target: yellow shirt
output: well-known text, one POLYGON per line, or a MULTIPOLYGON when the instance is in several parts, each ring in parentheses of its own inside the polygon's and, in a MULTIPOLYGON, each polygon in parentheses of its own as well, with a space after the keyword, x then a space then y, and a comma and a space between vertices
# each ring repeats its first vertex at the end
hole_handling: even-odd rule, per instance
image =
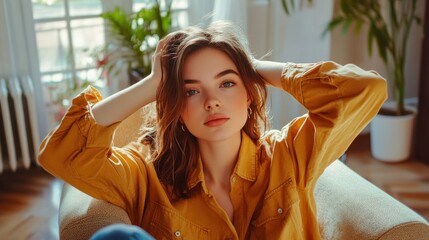
POLYGON ((376 114, 386 98, 386 81, 375 72, 363 70, 353 65, 341 66, 332 62, 321 62, 312 64, 299 64, 287 63, 282 74, 282 85, 284 90, 294 96, 309 112, 295 119, 280 130, 269 130, 256 144, 243 132, 238 160, 230 180, 231 184, 230 196, 234 210, 234 218, 231 222, 226 213, 218 204, 213 196, 206 188, 201 160, 186 184, 193 190, 190 198, 183 200, 170 200, 165 187, 160 183, 152 163, 145 161, 148 151, 147 147, 137 143, 132 143, 122 148, 112 147, 113 135, 118 123, 105 128, 96 124, 90 112, 90 106, 102 99, 96 89, 89 87, 72 101, 72 105, 60 125, 47 136, 41 145, 39 159, 40 163, 46 170, 93 197, 110 202, 124 209, 128 214, 133 224, 140 226, 158 239, 320 239, 313 190, 318 178, 329 164, 343 154, 353 140, 376 114))

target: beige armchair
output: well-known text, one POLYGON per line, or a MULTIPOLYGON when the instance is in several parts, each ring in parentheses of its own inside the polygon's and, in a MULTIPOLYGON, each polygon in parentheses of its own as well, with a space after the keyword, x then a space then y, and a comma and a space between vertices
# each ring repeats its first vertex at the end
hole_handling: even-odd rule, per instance
MULTIPOLYGON (((413 211, 384 192, 354 172, 341 162, 337 160, 327 168, 318 181, 315 190, 315 196, 318 212, 318 220, 320 224, 320 230, 324 239, 345 239, 349 240, 356 239, 362 239, 423 240, 429 240, 429 226, 427 221, 413 211)), ((59 227, 61 239, 67 240, 88 239, 94 232, 103 227, 115 223, 131 224, 125 211, 109 203, 92 198, 69 185, 65 184, 62 193, 59 216, 59 227)), ((140 124, 139 114, 134 114, 121 125, 115 137, 125 138, 137 129, 140 124)), ((121 139, 119 145, 125 144, 126 140, 121 139)))

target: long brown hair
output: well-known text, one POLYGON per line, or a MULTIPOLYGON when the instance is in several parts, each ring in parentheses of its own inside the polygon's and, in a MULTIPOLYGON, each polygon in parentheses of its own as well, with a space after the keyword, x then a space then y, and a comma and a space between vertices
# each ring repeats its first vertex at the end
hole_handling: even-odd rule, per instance
POLYGON ((162 53, 161 64, 163 71, 163 77, 157 90, 156 103, 156 127, 146 127, 141 141, 152 145, 152 160, 159 178, 161 182, 169 187, 174 195, 180 198, 187 198, 190 194, 187 183, 192 170, 196 168, 199 155, 199 150, 196 138, 189 131, 184 131, 180 121, 181 111, 185 105, 186 97, 184 83, 182 76, 185 61, 189 55, 201 49, 210 47, 221 51, 228 55, 236 66, 242 79, 250 100, 249 117, 243 128, 244 132, 256 143, 268 125, 265 106, 267 91, 263 80, 255 70, 252 61, 252 56, 238 30, 229 23, 224 22, 212 23, 207 29, 193 27, 174 33, 169 39, 162 53))

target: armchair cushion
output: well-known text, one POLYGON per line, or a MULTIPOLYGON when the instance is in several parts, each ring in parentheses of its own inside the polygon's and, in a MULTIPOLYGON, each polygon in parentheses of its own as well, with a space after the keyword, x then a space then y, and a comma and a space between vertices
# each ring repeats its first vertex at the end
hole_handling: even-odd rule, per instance
POLYGON ((59 210, 59 231, 60 239, 69 240, 88 239, 98 230, 106 226, 117 223, 132 224, 126 212, 122 209, 114 205, 107 202, 95 199, 68 184, 63 184, 59 210))

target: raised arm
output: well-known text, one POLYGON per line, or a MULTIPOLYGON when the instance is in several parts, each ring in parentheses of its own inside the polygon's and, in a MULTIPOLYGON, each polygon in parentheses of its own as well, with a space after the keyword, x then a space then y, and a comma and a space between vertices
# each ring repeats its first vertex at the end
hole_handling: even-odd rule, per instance
POLYGON ((304 187, 318 178, 326 166, 344 153, 355 138, 377 113, 387 96, 387 83, 380 75, 373 71, 366 71, 352 64, 342 66, 331 61, 306 64, 280 63, 265 61, 255 61, 255 68, 268 84, 281 89, 290 94, 307 109, 309 113, 295 119, 289 124, 283 128, 280 135, 273 136, 273 142, 282 139, 287 142, 289 157, 294 160, 299 171, 297 183, 304 187))
POLYGON ((278 88, 282 89, 282 77, 281 77, 283 69, 284 69, 285 63, 270 61, 266 61, 256 60, 255 58, 254 63, 255 67, 257 71, 262 77, 268 85, 278 88))
POLYGON ((162 77, 162 73, 160 61, 160 56, 167 40, 166 37, 159 42, 153 58, 152 73, 137 83, 110 96, 95 104, 92 109, 92 113, 95 120, 99 125, 107 126, 123 120, 142 107, 154 101, 156 96, 157 89, 162 77))
POLYGON ((150 147, 140 144, 132 143, 123 148, 117 148, 112 145, 114 133, 119 123, 131 114, 143 106, 155 100, 158 83, 161 81, 160 52, 166 41, 162 41, 158 46, 154 59, 152 73, 140 82, 110 97, 103 99, 97 90, 90 86, 75 98, 58 127, 52 130, 45 138, 41 144, 38 159, 41 166, 53 175, 61 179, 93 197, 110 202, 126 210, 133 222, 139 221, 137 213, 144 210, 135 208, 143 205, 135 203, 136 199, 145 200, 148 175, 146 157, 150 147))

